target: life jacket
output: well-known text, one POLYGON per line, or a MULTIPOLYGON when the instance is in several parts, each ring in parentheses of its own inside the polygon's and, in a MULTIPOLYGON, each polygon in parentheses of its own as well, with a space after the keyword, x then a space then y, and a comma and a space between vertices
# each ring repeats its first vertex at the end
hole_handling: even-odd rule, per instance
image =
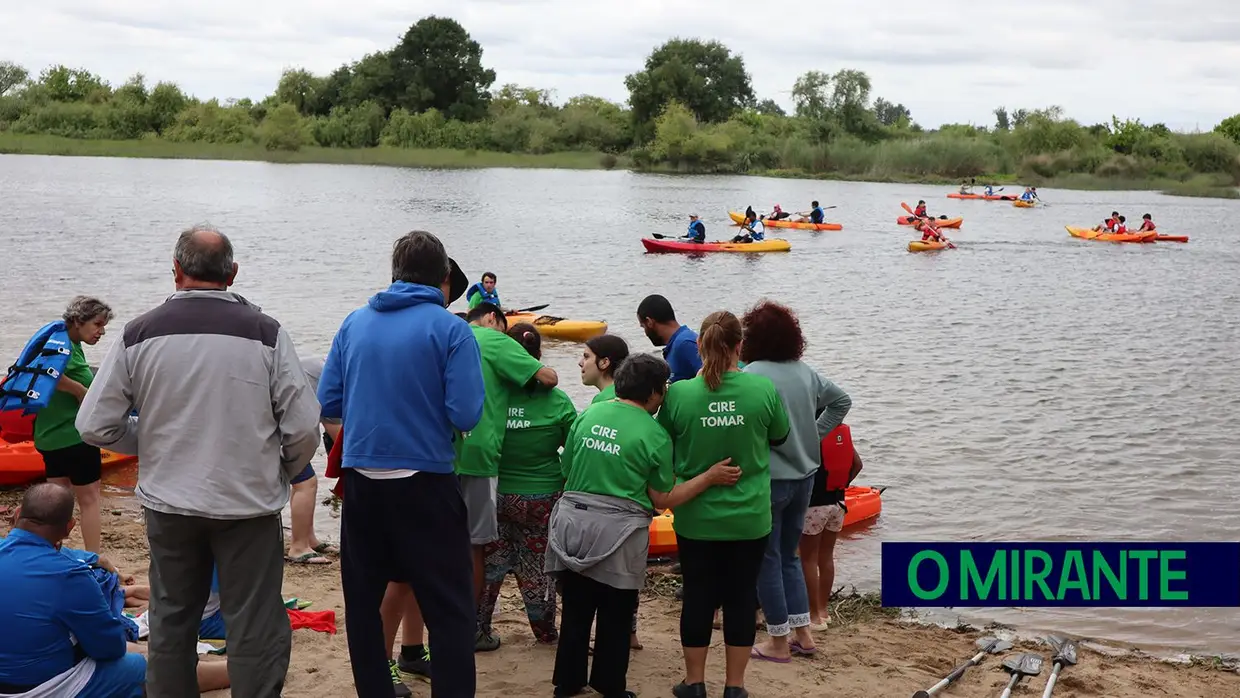
POLYGON ((854 453, 850 427, 846 424, 841 424, 820 441, 820 454, 822 467, 826 472, 826 488, 830 503, 844 503, 849 474, 852 466, 854 453))
POLYGON ((1141 232, 1152 231, 1156 230, 1156 224, 1151 220, 1145 220, 1140 229, 1141 232))
POLYGON ((475 294, 480 294, 482 302, 489 303, 493 305, 499 306, 500 302, 497 290, 488 293, 484 288, 480 282, 476 282, 466 291, 466 298, 468 299, 475 294))
POLYGON ((324 477, 329 478, 335 478, 336 482, 331 491, 338 497, 343 499, 342 459, 344 436, 342 428, 334 442, 332 447, 328 454, 327 461, 327 466, 324 472, 324 477))
POLYGON ((47 406, 55 392, 56 386, 72 354, 72 343, 69 337, 66 325, 63 321, 55 321, 44 326, 30 339, 0 384, 0 412, 21 410, 22 414, 33 414, 47 406))
POLYGON ((694 221, 688 225, 688 237, 696 239, 700 238, 704 240, 705 234, 705 226, 700 220, 698 221, 694 221))
POLYGON ((810 217, 812 222, 816 224, 821 224, 825 219, 825 215, 823 209, 820 207, 815 207, 811 213, 810 217))
POLYGON ((1115 228, 1114 232, 1118 234, 1126 234, 1127 232, 1126 226, 1122 224, 1117 224, 1115 228))
POLYGON ((752 240, 763 240, 765 228, 763 222, 755 220, 752 225, 751 236, 752 240))
POLYGON ((924 205, 919 205, 914 211, 914 216, 921 217, 927 216, 927 207, 924 205))

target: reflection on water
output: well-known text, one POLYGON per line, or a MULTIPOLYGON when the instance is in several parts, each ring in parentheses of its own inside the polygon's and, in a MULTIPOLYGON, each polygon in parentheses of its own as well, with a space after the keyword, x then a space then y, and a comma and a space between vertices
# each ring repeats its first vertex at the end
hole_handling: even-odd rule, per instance
MULTIPOLYGON (((876 588, 881 540, 1228 540, 1240 526, 1233 456, 1240 444, 1237 410, 1240 277, 1236 202, 1172 198, 1153 193, 1043 191, 1047 208, 1024 210, 994 202, 948 200, 944 188, 732 177, 680 177, 626 173, 504 170, 430 171, 367 167, 0 156, 0 191, 5 192, 0 247, 8 272, 0 280, 0 355, 14 355, 35 328, 59 314, 73 293, 98 294, 113 305, 119 318, 99 346, 86 348, 89 361, 99 362, 123 323, 171 293, 170 251, 178 229, 208 220, 232 235, 241 269, 235 288, 284 324, 304 354, 323 354, 342 318, 388 281, 391 243, 401 232, 420 227, 437 232, 471 278, 493 270, 505 302, 519 307, 552 302, 546 313, 606 321, 637 350, 654 351, 636 325, 635 306, 649 292, 671 297, 681 321, 693 325, 719 307, 740 312, 764 295, 787 302, 799 312, 809 342, 806 359, 850 392, 855 403, 849 419, 866 465, 860 482, 888 486, 879 520, 840 539, 838 582, 876 588), (681 234, 691 212, 704 216, 710 240, 732 236, 727 208, 806 210, 811 199, 838 206, 829 217, 845 225, 844 232, 771 231, 792 241, 792 252, 768 255, 646 255, 637 240, 642 233, 681 234), (1166 232, 1193 236, 1188 244, 1114 245, 1071 239, 1064 224, 1091 225, 1115 208, 1133 220, 1150 211, 1166 232), (894 224, 900 202, 927 199, 932 213, 965 216, 964 228, 948 233, 960 249, 919 255, 904 251, 912 231, 894 224)), ((1236 610, 1003 609, 979 615, 1028 628, 1204 650, 1240 651, 1236 610)), ((593 395, 577 381, 578 345, 547 342, 545 359, 580 406, 593 395)), ((337 524, 321 506, 318 526, 330 537, 337 524)), ((133 472, 117 471, 108 482, 132 484, 133 472)))

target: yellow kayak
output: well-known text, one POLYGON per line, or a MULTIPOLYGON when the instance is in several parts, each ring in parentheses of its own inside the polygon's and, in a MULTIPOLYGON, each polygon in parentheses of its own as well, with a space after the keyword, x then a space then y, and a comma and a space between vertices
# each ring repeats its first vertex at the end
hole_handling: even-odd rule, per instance
MULTIPOLYGON (((805 230, 826 231, 839 231, 843 229, 842 224, 825 222, 821 224, 815 224, 807 222, 801 222, 789 219, 762 219, 763 224, 768 228, 773 227, 805 230)), ((729 211, 729 217, 738 225, 742 224, 745 219, 745 214, 733 211, 729 211)))
POLYGON ((782 252, 791 250, 791 244, 785 239, 769 239, 746 243, 737 243, 726 241, 695 243, 682 240, 670 240, 648 239, 644 238, 641 242, 648 252, 657 253, 675 252, 692 253, 719 252, 748 253, 773 252, 782 252))
POLYGON ((947 243, 943 242, 927 241, 916 240, 908 242, 908 252, 928 251, 939 250, 947 248, 947 243))
POLYGON ((1035 206, 1035 202, 1031 201, 1015 200, 1011 203, 1014 207, 1025 208, 1031 208, 1035 206))
POLYGON ((604 321, 575 320, 532 313, 508 313, 507 318, 509 326, 523 322, 533 324, 543 337, 564 340, 583 342, 596 336, 606 333, 608 325, 604 321))

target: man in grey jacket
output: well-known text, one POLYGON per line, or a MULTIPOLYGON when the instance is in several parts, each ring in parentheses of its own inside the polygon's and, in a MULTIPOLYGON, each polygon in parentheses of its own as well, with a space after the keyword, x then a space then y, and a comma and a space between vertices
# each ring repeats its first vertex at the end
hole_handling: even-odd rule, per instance
POLYGON ((136 495, 144 508, 150 551, 150 642, 146 691, 153 698, 198 695, 196 639, 199 622, 211 588, 213 564, 218 566, 220 600, 226 624, 232 694, 238 698, 267 698, 281 694, 291 651, 291 631, 282 599, 283 543, 280 513, 289 499, 290 480, 310 461, 318 445, 320 407, 285 329, 239 295, 228 291, 238 271, 229 239, 217 230, 200 225, 179 235, 173 257, 176 292, 158 307, 130 321, 106 357, 75 422, 84 442, 140 457, 136 495))

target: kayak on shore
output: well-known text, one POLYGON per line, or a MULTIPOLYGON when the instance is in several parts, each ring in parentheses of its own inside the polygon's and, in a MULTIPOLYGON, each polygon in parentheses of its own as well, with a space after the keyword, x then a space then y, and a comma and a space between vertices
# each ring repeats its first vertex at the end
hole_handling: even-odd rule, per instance
POLYGON ((715 252, 746 253, 785 252, 791 250, 791 245, 787 240, 779 239, 770 239, 761 241, 745 243, 735 243, 728 241, 720 241, 699 243, 643 238, 641 241, 646 250, 653 253, 692 253, 715 252))
MULTIPOLYGON (((0 441, 0 486, 22 485, 45 477, 45 468, 42 456, 36 449, 32 441, 25 441, 10 443, 0 441)), ((137 456, 125 455, 102 450, 102 466, 105 470, 114 467, 132 463, 137 460, 137 456)))
POLYGON ((931 241, 916 240, 908 242, 908 252, 932 251, 945 249, 949 245, 944 241, 931 241))
MULTIPOLYGON (((761 222, 767 227, 820 231, 839 231, 843 229, 842 224, 825 222, 821 224, 816 224, 805 222, 799 222, 789 219, 771 220, 773 219, 762 219, 761 222)), ((729 211, 729 217, 738 225, 744 222, 745 218, 744 213, 729 211)))
POLYGON ((1018 197, 1014 195, 993 195, 989 196, 982 194, 962 194, 958 192, 955 192, 945 195, 949 198, 965 200, 1007 201, 1015 201, 1018 197))
POLYGON ((547 338, 571 341, 583 342, 599 335, 606 333, 608 327, 605 321, 576 320, 534 313, 509 312, 506 317, 510 326, 515 324, 524 322, 534 325, 542 336, 547 338))
MULTIPOLYGON (((845 491, 845 501, 846 511, 843 526, 848 527, 874 518, 880 515, 882 507, 881 495, 885 488, 850 486, 845 491)), ((674 513, 666 510, 662 515, 655 516, 650 525, 650 537, 649 556, 654 557, 673 555, 677 554, 677 545, 674 527, 674 513)))
POLYGON ((1064 226, 1068 233, 1074 237, 1082 239, 1113 242, 1132 243, 1149 243, 1154 242, 1158 235, 1156 231, 1149 231, 1141 233, 1108 233, 1081 227, 1071 226, 1064 226))
MULTIPOLYGON (((941 218, 935 219, 931 219, 937 228, 948 228, 957 229, 961 228, 963 221, 962 217, 945 219, 941 218)), ((913 216, 901 216, 896 219, 899 225, 911 226, 918 219, 913 216)))

